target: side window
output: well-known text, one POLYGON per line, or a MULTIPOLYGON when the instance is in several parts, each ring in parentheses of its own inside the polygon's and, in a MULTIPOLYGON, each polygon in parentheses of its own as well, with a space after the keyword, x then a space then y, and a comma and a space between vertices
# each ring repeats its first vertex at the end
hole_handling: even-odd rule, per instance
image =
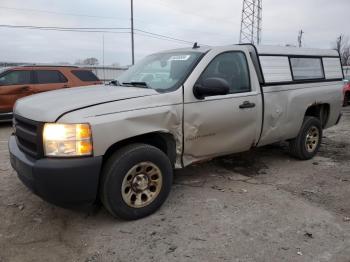
POLYGON ((31 72, 29 71, 21 71, 17 70, 15 71, 11 71, 7 73, 0 77, 0 85, 13 85, 30 84, 31 82, 31 72))
POLYGON ((245 54, 238 51, 234 52, 229 52, 223 53, 215 57, 204 71, 196 83, 201 83, 207 78, 221 78, 227 81, 230 87, 230 94, 236 93, 247 92, 251 91, 250 84, 249 70, 245 54))
POLYGON ((88 82, 89 81, 99 81, 99 80, 96 75, 92 72, 88 70, 72 70, 71 72, 82 81, 88 82))
POLYGON ((36 72, 37 83, 40 84, 59 83, 65 83, 69 80, 66 79, 62 73, 56 70, 38 70, 34 71, 36 72))
POLYGON ((290 58, 290 59, 292 70, 294 80, 304 80, 317 79, 321 79, 325 77, 324 74, 322 65, 321 58, 290 58))

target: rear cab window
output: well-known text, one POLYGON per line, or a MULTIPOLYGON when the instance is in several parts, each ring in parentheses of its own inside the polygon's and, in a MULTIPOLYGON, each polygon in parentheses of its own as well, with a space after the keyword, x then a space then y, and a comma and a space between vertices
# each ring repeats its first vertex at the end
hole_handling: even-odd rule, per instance
POLYGON ((87 82, 100 81, 96 75, 92 72, 88 70, 73 70, 71 71, 74 76, 75 76, 80 80, 84 82, 87 82))
POLYGON ((36 83, 39 84, 61 83, 65 83, 69 81, 67 79, 60 71, 56 70, 35 70, 36 83))

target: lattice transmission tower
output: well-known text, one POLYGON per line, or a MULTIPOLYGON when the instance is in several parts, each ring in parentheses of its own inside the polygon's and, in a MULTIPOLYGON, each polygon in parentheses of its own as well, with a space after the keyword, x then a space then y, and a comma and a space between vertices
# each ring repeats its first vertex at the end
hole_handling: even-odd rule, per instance
POLYGON ((262 19, 262 0, 243 0, 243 4, 241 24, 240 36, 239 43, 244 43, 261 44, 262 19))

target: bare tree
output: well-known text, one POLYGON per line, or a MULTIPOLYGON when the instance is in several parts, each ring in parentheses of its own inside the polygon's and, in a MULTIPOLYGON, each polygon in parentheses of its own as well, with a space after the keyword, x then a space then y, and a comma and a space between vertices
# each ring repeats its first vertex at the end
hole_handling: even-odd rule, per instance
POLYGON ((115 62, 111 64, 113 65, 111 66, 116 67, 120 67, 121 66, 119 62, 115 62))
POLYGON ((86 65, 98 65, 99 63, 98 59, 93 57, 89 58, 87 58, 82 62, 86 65))
POLYGON ((75 62, 76 65, 98 65, 99 63, 98 59, 93 57, 89 58, 87 58, 83 60, 80 59, 75 62))
POLYGON ((345 35, 340 35, 337 39, 335 44, 335 48, 339 53, 341 58, 342 64, 343 65, 345 66, 350 64, 350 45, 348 37, 343 36, 345 35))

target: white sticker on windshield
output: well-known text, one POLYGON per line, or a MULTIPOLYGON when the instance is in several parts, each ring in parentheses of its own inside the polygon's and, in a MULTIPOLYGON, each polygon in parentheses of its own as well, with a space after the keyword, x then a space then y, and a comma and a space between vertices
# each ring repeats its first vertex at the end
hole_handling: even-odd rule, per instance
POLYGON ((185 61, 189 59, 190 57, 190 55, 176 55, 178 56, 173 56, 169 58, 169 61, 176 61, 174 60, 179 61, 185 61))

